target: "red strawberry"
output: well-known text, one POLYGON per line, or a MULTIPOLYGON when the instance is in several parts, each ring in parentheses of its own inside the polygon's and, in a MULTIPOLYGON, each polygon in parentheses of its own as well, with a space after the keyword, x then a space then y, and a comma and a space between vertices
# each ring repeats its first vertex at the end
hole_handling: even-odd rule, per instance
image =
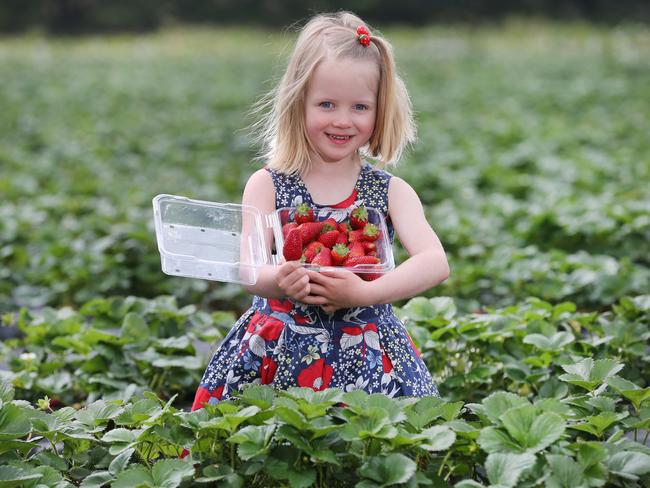
POLYGON ((364 226, 362 235, 364 240, 369 241, 375 241, 379 238, 380 232, 378 227, 375 224, 369 223, 364 226))
POLYGON ((327 247, 323 247, 318 255, 312 260, 312 264, 322 266, 332 266, 332 260, 331 251, 327 247))
POLYGON ((359 229, 360 230, 354 230, 349 232, 348 235, 349 242, 355 242, 359 241, 359 242, 364 240, 363 237, 363 230, 359 229))
POLYGON ((323 226, 321 232, 324 233, 333 230, 337 230, 338 224, 333 218, 329 218, 322 222, 323 226))
POLYGON ((322 243, 315 241, 310 243, 306 246, 303 254, 305 258, 305 262, 311 263, 316 256, 321 250, 324 247, 322 243))
POLYGON ((347 234, 341 233, 339 231, 339 235, 336 241, 336 244, 343 244, 347 245, 348 243, 348 239, 347 234))
POLYGON ((363 241, 362 244, 367 255, 371 252, 376 252, 377 248, 375 242, 365 241, 363 241))
POLYGON ((333 248, 331 253, 332 261, 335 266, 341 266, 344 262, 350 252, 349 248, 341 243, 337 243, 333 248))
POLYGON ((353 229, 362 229, 368 222, 368 213, 366 207, 362 205, 352 210, 350 217, 350 223, 353 229))
POLYGON ((322 226, 322 223, 318 222, 306 222, 298 226, 298 230, 300 231, 303 245, 313 241, 317 239, 320 234, 322 226))
POLYGON ((351 226, 348 222, 344 222, 346 223, 339 223, 337 228, 339 231, 340 232, 346 235, 350 232, 349 231, 353 230, 351 226))
POLYGON ((358 274, 363 280, 367 281, 371 281, 379 278, 383 275, 380 273, 375 273, 369 272, 371 273, 360 273, 358 274))
POLYGON ((295 210, 295 221, 299 224, 310 222, 314 222, 314 213, 312 208, 306 203, 302 203, 297 206, 295 210))
POLYGON ((371 256, 378 257, 378 255, 376 251, 371 251, 366 254, 367 256, 371 256))
POLYGON ((350 248, 350 257, 358 257, 363 256, 365 255, 365 251, 361 242, 352 242, 350 248))
POLYGON ((289 231, 286 239, 283 245, 283 255, 287 261, 291 261, 300 260, 302 255, 302 241, 300 232, 297 228, 289 231))
MULTIPOLYGON (((345 261, 344 266, 349 267, 353 267, 357 265, 366 265, 367 269, 368 265, 375 265, 371 267, 377 267, 376 265, 380 263, 379 258, 371 256, 365 255, 367 256, 350 257, 345 261)), ((360 271, 356 274, 366 281, 371 281, 380 277, 381 277, 381 273, 365 272, 360 271)))
POLYGON ((344 263, 346 267, 353 267, 357 265, 374 264, 379 264, 380 261, 379 258, 371 256, 352 256, 352 255, 346 259, 345 263, 344 263))
POLYGON ((331 230, 321 234, 317 240, 322 243, 327 247, 331 249, 336 243, 340 235, 337 230, 331 230))
POLYGON ((283 236, 286 240, 286 238, 290 230, 298 227, 298 224, 294 222, 290 222, 283 225, 282 230, 283 236))

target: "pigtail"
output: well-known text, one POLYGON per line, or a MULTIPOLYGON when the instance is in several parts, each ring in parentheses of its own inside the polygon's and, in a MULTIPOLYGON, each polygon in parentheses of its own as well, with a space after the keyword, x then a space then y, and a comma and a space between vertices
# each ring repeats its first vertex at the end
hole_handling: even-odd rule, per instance
POLYGON ((380 37, 373 36, 371 40, 378 50, 380 58, 380 84, 378 92, 377 109, 377 115, 374 132, 368 143, 368 152, 383 165, 396 164, 407 145, 415 140, 416 130, 413 118, 411 101, 403 81, 396 71, 391 45, 380 37))

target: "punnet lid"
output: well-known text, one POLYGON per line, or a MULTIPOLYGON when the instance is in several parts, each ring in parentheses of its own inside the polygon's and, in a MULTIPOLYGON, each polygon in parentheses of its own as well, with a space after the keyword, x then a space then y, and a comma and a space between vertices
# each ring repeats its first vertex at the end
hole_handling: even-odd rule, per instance
POLYGON ((156 235, 163 273, 171 275, 236 283, 249 285, 255 283, 263 266, 273 264, 274 260, 271 255, 271 243, 267 237, 269 224, 267 216, 263 216, 257 208, 246 205, 212 202, 191 199, 181 196, 162 194, 152 198, 156 235))

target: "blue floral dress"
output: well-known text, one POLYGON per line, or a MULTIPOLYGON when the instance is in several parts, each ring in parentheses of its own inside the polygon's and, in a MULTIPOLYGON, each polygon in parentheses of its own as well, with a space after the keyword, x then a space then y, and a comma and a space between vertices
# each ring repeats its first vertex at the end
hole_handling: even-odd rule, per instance
MULTIPOLYGON (((319 307, 304 304, 291 299, 277 300, 255 296, 251 307, 238 320, 213 355, 198 387, 192 409, 201 408, 205 402, 214 403, 227 398, 243 384, 268 384, 282 390, 293 386, 310 387, 317 391, 336 386, 345 391, 361 389, 371 393, 382 393, 388 396, 440 396, 431 376, 404 326, 396 316, 390 304, 341 309, 329 315, 319 307)), ((315 204, 300 176, 286 174, 267 168, 273 178, 276 194, 276 208, 293 207, 302 202, 311 204, 319 221, 331 216, 340 222, 347 218, 349 210, 361 204, 381 210, 385 216, 391 244, 394 236, 393 226, 388 217, 388 186, 391 175, 364 162, 353 192, 346 200, 335 205, 325 206, 315 204)))

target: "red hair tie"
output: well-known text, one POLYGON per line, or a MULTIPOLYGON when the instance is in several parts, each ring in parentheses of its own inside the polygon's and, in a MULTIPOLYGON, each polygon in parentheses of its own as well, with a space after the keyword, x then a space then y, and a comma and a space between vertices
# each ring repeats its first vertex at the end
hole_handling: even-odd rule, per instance
POLYGON ((361 26, 357 27, 356 31, 358 38, 359 43, 363 45, 363 46, 367 46, 370 44, 371 40, 369 31, 367 30, 365 26, 361 25, 361 26))

